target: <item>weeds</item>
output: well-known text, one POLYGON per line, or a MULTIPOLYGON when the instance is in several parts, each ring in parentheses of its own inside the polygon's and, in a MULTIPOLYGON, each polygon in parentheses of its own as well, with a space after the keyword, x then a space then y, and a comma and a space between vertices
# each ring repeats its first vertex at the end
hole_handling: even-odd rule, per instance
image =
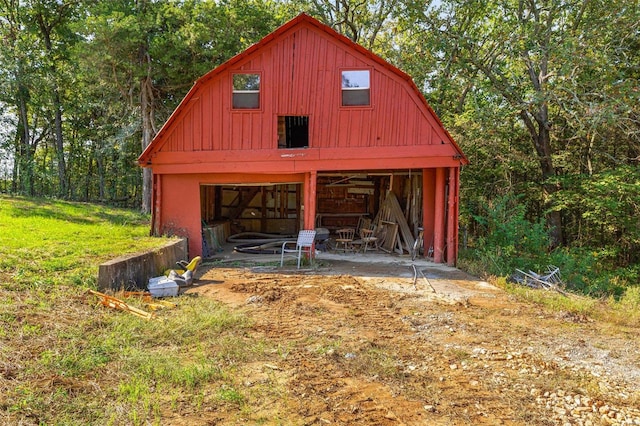
POLYGON ((94 287, 99 263, 127 253, 134 253, 166 244, 166 239, 148 238, 148 218, 130 211, 85 204, 59 202, 43 203, 26 199, 3 197, 0 206, 0 221, 10 232, 0 232, 0 317, 3 323, 0 333, 4 343, 0 352, 0 366, 11 375, 11 381, 0 380, 0 394, 4 395, 0 416, 11 423, 72 424, 160 424, 160 405, 169 400, 197 399, 204 389, 215 387, 225 390, 218 395, 220 401, 237 406, 244 404, 244 398, 238 390, 227 385, 227 379, 239 363, 262 355, 265 346, 242 338, 250 324, 245 316, 232 312, 208 298, 180 298, 178 309, 158 313, 158 319, 151 322, 132 316, 105 309, 85 294, 85 289, 94 287))
POLYGON ((640 325, 640 287, 628 287, 621 298, 611 297, 598 299, 574 293, 564 295, 557 292, 534 289, 519 285, 508 283, 504 277, 495 277, 490 281, 522 300, 543 306, 553 312, 565 312, 613 324, 630 326, 635 327, 640 325))
POLYGON ((385 348, 374 346, 370 346, 364 348, 348 359, 344 360, 344 367, 353 375, 361 375, 367 377, 375 377, 385 381, 403 380, 404 376, 403 369, 398 363, 397 358, 391 350, 385 348))
POLYGON ((611 308, 610 320, 616 324, 625 325, 640 325, 640 287, 627 287, 623 296, 618 300, 612 297, 608 298, 608 303, 611 308))
POLYGON ((237 390, 233 386, 227 385, 223 385, 218 391, 217 396, 219 400, 228 403, 233 404, 238 406, 242 406, 244 402, 244 396, 237 390))
POLYGON ((612 296, 619 299, 629 287, 639 286, 640 280, 640 267, 633 263, 619 266, 620 251, 607 245, 599 247, 589 247, 575 246, 551 248, 544 222, 532 222, 526 218, 526 209, 520 198, 512 195, 506 195, 482 207, 473 218, 477 236, 469 248, 460 251, 459 267, 478 276, 492 275, 502 277, 510 276, 516 269, 538 271, 544 271, 548 265, 554 265, 560 268, 568 290, 584 295, 598 298, 612 296))
POLYGON ((472 248, 460 251, 459 267, 478 276, 495 276, 494 281, 503 288, 523 299, 543 305, 555 311, 563 311, 593 317, 620 324, 638 324, 640 317, 638 310, 640 268, 636 265, 614 268, 617 252, 606 247, 595 249, 577 247, 549 248, 547 235, 543 222, 532 223, 526 218, 524 205, 515 196, 505 196, 484 207, 481 213, 473 218, 477 223, 479 235, 472 248), (549 264, 560 268, 566 289, 571 293, 570 298, 557 293, 533 290, 516 285, 508 285, 505 280, 517 269, 539 271, 545 270, 549 264))

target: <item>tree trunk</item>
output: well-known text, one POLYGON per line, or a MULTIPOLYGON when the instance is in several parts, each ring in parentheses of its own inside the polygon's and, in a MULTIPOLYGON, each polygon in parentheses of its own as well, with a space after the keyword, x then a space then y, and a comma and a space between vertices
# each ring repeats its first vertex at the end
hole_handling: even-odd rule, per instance
POLYGON ((105 200, 105 175, 104 162, 101 153, 97 152, 96 153, 97 149, 94 149, 96 162, 98 178, 98 198, 101 202, 105 200))
POLYGON ((549 209, 548 202, 552 195, 559 191, 560 188, 555 184, 551 182, 551 178, 555 176, 555 170, 551 155, 551 149, 550 126, 548 119, 548 113, 546 104, 543 104, 539 109, 535 115, 535 122, 531 119, 530 112, 523 110, 519 113, 528 130, 537 154, 542 175, 543 187, 545 202, 545 207, 547 211, 545 215, 552 247, 559 247, 563 242, 563 233, 561 212, 549 209))
MULTIPOLYGON (((55 143, 57 158, 59 184, 58 193, 60 197, 65 198, 67 195, 67 176, 66 163, 64 155, 64 144, 62 126, 62 109, 58 86, 56 79, 57 77, 57 70, 54 62, 52 59, 50 67, 52 79, 51 85, 53 109, 54 109, 55 143)), ((51 34, 55 25, 61 22, 66 7, 62 7, 59 12, 57 19, 50 23, 45 22, 44 16, 40 13, 35 16, 37 20, 42 34, 46 50, 49 55, 53 57, 53 46, 51 40, 51 34)))
MULTIPOLYGON (((539 160, 543 183, 543 193, 546 213, 545 214, 552 248, 557 247, 563 244, 563 229, 560 211, 551 210, 549 203, 551 198, 560 188, 552 179, 556 174, 553 164, 550 131, 551 125, 547 101, 545 100, 537 104, 531 104, 530 111, 522 110, 520 114, 529 132, 539 160)), ((528 27, 529 19, 533 19, 534 27, 533 38, 536 44, 540 48, 541 54, 538 58, 532 57, 528 48, 521 51, 521 58, 525 66, 532 88, 539 99, 546 99, 548 95, 547 83, 549 76, 548 68, 551 45, 551 37, 555 16, 554 10, 550 11, 545 18, 540 12, 541 8, 533 1, 527 4, 524 0, 520 0, 518 17, 521 24, 520 28, 523 33, 523 39, 527 39, 527 34, 524 30, 528 27), (526 7, 530 7, 531 15, 525 13, 526 7)), ((519 104, 524 103, 522 99, 519 104)))
MULTIPOLYGON (((142 150, 146 149, 155 135, 154 116, 154 100, 153 87, 151 77, 148 75, 140 81, 141 90, 140 94, 141 100, 142 138, 142 150)), ((141 209, 143 213, 151 213, 152 181, 152 172, 150 168, 142 168, 143 175, 142 198, 142 202, 141 209)))
POLYGON ((19 164, 21 145, 21 135, 18 129, 16 133, 14 143, 14 159, 12 167, 12 171, 11 192, 12 194, 16 194, 18 192, 19 164))
POLYGON ((18 93, 19 123, 17 127, 21 130, 19 140, 18 151, 16 154, 18 166, 17 180, 19 181, 18 187, 20 192, 33 196, 34 189, 33 178, 33 159, 30 141, 30 132, 28 118, 27 105, 28 89, 21 85, 19 86, 18 93))
POLYGON ((64 147, 62 125, 62 111, 59 93, 56 85, 54 83, 53 94, 53 99, 55 115, 55 140, 58 165, 59 191, 59 195, 61 198, 65 198, 69 195, 67 185, 67 171, 64 153, 64 147))

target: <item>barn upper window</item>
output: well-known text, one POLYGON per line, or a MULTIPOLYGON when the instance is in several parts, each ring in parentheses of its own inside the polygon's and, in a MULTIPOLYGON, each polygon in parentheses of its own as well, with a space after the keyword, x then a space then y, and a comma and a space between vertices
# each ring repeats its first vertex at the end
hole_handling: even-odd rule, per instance
POLYGON ((305 148, 309 147, 309 116, 278 116, 278 148, 282 149, 299 148, 305 148))
POLYGON ((243 74, 233 74, 233 109, 260 109, 260 74, 241 73, 243 74))
POLYGON ((342 106, 370 106, 370 70, 346 70, 341 72, 342 102, 342 106))

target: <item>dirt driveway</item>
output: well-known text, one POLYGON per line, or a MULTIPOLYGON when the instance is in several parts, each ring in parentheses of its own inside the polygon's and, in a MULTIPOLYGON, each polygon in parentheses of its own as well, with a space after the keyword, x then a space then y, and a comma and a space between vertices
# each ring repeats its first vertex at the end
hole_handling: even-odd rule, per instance
POLYGON ((640 424, 640 330, 622 329, 567 313, 551 313, 539 307, 514 301, 506 292, 455 269, 421 261, 414 263, 403 257, 373 256, 350 258, 324 254, 314 269, 302 270, 260 266, 226 266, 221 263, 202 272, 199 285, 188 291, 216 299, 252 318, 249 339, 268 342, 277 349, 267 361, 240 366, 238 373, 245 392, 252 395, 250 410, 239 412, 218 412, 207 415, 206 424, 369 425, 448 425, 469 424, 558 425, 640 424))

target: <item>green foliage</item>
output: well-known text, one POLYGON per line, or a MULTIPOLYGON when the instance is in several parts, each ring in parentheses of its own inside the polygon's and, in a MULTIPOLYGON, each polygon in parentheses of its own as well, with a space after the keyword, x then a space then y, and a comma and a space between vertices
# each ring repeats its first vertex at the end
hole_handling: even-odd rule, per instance
POLYGON ((597 247, 602 256, 600 261, 607 260, 609 264, 624 267, 640 262, 640 190, 640 168, 636 166, 621 166, 592 175, 585 174, 566 176, 557 179, 563 189, 554 195, 554 208, 565 211, 572 241, 572 245, 582 247, 597 247))
POLYGON ((633 287, 629 287, 625 290, 624 294, 620 299, 618 304, 616 305, 619 310, 623 313, 634 316, 636 318, 640 318, 640 286, 635 286, 633 287))
POLYGON ((149 100, 154 122, 146 123, 155 134, 197 78, 260 39, 277 26, 273 4, 269 2, 228 0, 219 2, 196 1, 181 2, 128 1, 68 2, 1 2, 0 10, 0 106, 13 119, 6 122, 8 130, 0 132, 0 145, 13 160, 3 176, 10 176, 10 192, 33 196, 59 196, 66 199, 107 202, 128 207, 140 205, 142 180, 136 160, 142 149, 142 117, 140 105, 144 78, 152 84, 152 95, 149 100))
POLYGON ((615 256, 607 249, 599 250, 575 247, 573 248, 558 248, 551 252, 549 258, 549 263, 561 268, 563 280, 569 290, 594 297, 601 297, 610 296, 618 297, 623 294, 626 288, 637 285, 640 281, 639 269, 637 266, 615 267, 615 256))
POLYGON ((316 1, 300 0, 290 0, 284 2, 280 10, 289 19, 303 11, 315 17, 345 36, 368 49, 376 51, 384 44, 393 44, 393 39, 385 30, 393 23, 393 20, 403 3, 395 0, 343 0, 338 2, 327 0, 316 1))
POLYGON ((237 390, 233 386, 223 385, 218 391, 218 398, 222 401, 236 405, 241 406, 244 402, 244 396, 237 390))
POLYGON ((596 299, 588 297, 574 296, 568 297, 558 292, 548 291, 542 291, 524 286, 507 282, 506 278, 500 278, 497 283, 502 287, 506 289, 512 294, 523 300, 544 306, 550 310, 556 312, 568 312, 579 315, 594 316, 599 306, 600 302, 596 299))
POLYGON ((559 267, 567 289, 591 296, 600 297, 611 295, 618 297, 624 294, 627 288, 638 285, 640 281, 640 268, 637 264, 623 267, 616 266, 619 259, 620 247, 604 247, 597 249, 585 247, 561 247, 550 250, 549 241, 543 221, 531 222, 525 215, 525 205, 516 197, 508 195, 489 202, 476 210, 472 224, 476 229, 472 247, 461 253, 461 266, 481 275, 487 274, 505 277, 514 273, 516 269, 543 273, 550 264, 559 267))
POLYGON ((473 217, 478 229, 477 237, 470 252, 477 260, 481 264, 487 268, 486 273, 502 276, 512 273, 516 268, 523 269, 537 269, 545 264, 545 258, 549 248, 549 241, 543 220, 533 223, 526 219, 524 205, 515 197, 507 195, 479 206, 479 210, 473 217))
POLYGON ((537 270, 549 264, 558 265, 575 288, 589 294, 621 294, 625 286, 637 284, 639 213, 637 160, 640 156, 637 122, 640 92, 630 86, 636 86, 639 38, 635 28, 640 17, 640 8, 621 0, 568 4, 562 1, 488 2, 445 0, 426 7, 424 2, 405 1, 395 29, 399 46, 385 53, 412 75, 448 129, 458 141, 471 162, 461 173, 461 221, 474 245, 471 253, 462 252, 461 264, 475 265, 475 271, 509 275, 514 267, 537 270), (531 223, 534 242, 543 217, 549 226, 559 224, 563 232, 562 247, 550 252, 541 241, 524 247, 517 223, 522 218, 531 223), (500 209, 505 196, 511 195, 525 210, 500 209), (502 225, 496 215, 502 210, 517 217, 502 225))
MULTIPOLYGON (((144 382, 157 381, 172 387, 183 387, 192 390, 215 379, 220 379, 223 377, 221 368, 217 365, 204 358, 197 361, 189 359, 176 360, 176 354, 166 353, 156 353, 150 358, 146 350, 142 352, 137 352, 135 356, 127 358, 131 367, 139 373, 144 375, 144 382)), ((188 341, 182 344, 189 345, 188 341)))

